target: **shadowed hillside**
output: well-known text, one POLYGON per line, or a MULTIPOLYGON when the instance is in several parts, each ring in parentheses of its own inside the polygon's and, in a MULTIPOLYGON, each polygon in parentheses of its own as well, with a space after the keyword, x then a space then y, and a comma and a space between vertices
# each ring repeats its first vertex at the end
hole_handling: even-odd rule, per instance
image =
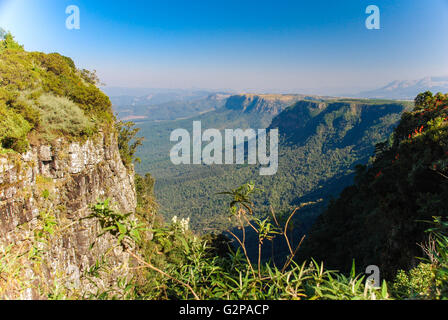
POLYGON ((428 224, 422 221, 432 221, 433 216, 446 217, 448 210, 446 200, 448 196, 448 178, 447 174, 448 158, 448 125, 448 101, 446 96, 439 94, 434 97, 428 92, 417 97, 415 110, 404 113, 400 123, 388 141, 377 145, 374 161, 370 166, 358 166, 355 184, 345 189, 337 200, 332 201, 328 209, 319 219, 313 228, 301 254, 302 258, 313 257, 326 260, 329 266, 345 270, 349 270, 353 257, 359 266, 378 265, 383 273, 389 277, 394 276, 397 269, 409 269, 419 263, 416 257, 424 255, 418 244, 428 241, 424 231, 428 228, 428 224))

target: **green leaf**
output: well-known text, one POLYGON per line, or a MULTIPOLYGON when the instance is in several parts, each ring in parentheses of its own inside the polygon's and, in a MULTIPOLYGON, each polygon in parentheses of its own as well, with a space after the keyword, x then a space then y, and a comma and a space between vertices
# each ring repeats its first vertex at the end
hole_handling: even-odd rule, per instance
POLYGON ((136 241, 137 241, 137 242, 141 240, 141 237, 139 231, 135 229, 133 229, 130 233, 131 237, 136 241))
POLYGON ((117 221, 116 223, 118 227, 118 229, 120 233, 121 235, 122 233, 122 235, 127 233, 127 230, 125 226, 121 223, 117 221))
POLYGON ((353 280, 354 279, 356 275, 355 261, 353 258, 351 272, 350 271, 350 276, 353 280))
POLYGON ((388 290, 387 285, 385 280, 383 280, 383 282, 381 290, 382 296, 383 298, 387 298, 388 296, 388 290))

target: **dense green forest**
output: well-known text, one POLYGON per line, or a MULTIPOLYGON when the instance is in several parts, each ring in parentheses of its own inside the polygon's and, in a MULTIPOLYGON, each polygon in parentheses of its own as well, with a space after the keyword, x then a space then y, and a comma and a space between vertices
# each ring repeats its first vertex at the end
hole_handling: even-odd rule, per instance
POLYGON ((261 213, 266 212, 271 206, 280 211, 290 209, 301 202, 324 200, 314 207, 305 209, 301 216, 302 229, 311 225, 318 213, 332 196, 337 196, 340 191, 352 182, 355 164, 367 162, 375 145, 388 137, 397 123, 401 114, 410 104, 405 102, 358 100, 341 100, 296 96, 293 105, 288 107, 291 98, 282 103, 260 104, 255 98, 250 100, 243 96, 234 96, 229 99, 225 107, 198 117, 179 121, 158 123, 150 122, 136 124, 141 128, 140 135, 146 138, 137 154, 141 161, 137 168, 140 173, 151 172, 156 179, 155 193, 161 207, 160 212, 168 219, 175 215, 185 218, 189 216, 193 230, 212 231, 221 231, 230 225, 223 215, 224 198, 215 195, 220 191, 234 188, 248 181, 254 181, 263 191, 255 195, 255 202, 261 213), (201 120, 204 128, 216 128, 222 130, 228 128, 278 128, 281 135, 279 150, 279 169, 277 174, 271 177, 260 177, 258 166, 238 165, 231 166, 225 165, 173 165, 169 158, 169 152, 173 144, 169 142, 170 132, 176 128, 185 128, 191 132, 193 120, 201 120))
POLYGON ((291 103, 304 97, 301 95, 286 95, 285 97, 278 95, 262 95, 258 96, 248 95, 237 95, 225 100, 225 105, 215 110, 186 119, 181 119, 173 121, 137 121, 137 126, 140 130, 139 136, 146 138, 138 153, 139 158, 143 161, 135 168, 140 172, 152 172, 158 178, 170 177, 177 173, 189 169, 186 167, 177 167, 170 164, 169 157, 169 152, 173 145, 170 142, 170 134, 174 129, 181 128, 191 129, 193 121, 201 121, 205 128, 215 128, 221 130, 228 128, 266 128, 271 122, 273 118, 277 114, 291 103))

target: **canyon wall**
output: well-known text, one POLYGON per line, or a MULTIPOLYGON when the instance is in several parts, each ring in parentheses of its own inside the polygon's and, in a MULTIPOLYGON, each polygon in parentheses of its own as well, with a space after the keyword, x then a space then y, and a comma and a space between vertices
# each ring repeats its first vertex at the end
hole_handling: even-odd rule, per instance
MULTIPOLYGON (((116 133, 101 133, 83 142, 69 142, 61 138, 49 144, 37 144, 29 148, 28 152, 24 154, 7 153, 0 155, 0 245, 4 248, 11 244, 17 244, 35 241, 36 228, 51 217, 60 226, 58 235, 51 235, 46 243, 41 245, 42 264, 38 271, 31 264, 27 272, 29 279, 34 279, 33 273, 39 272, 43 279, 51 280, 55 274, 62 274, 67 286, 72 286, 74 290, 86 290, 86 286, 106 286, 105 282, 94 284, 83 280, 83 276, 98 260, 107 255, 108 259, 112 264, 109 279, 105 278, 100 281, 115 281, 117 277, 126 276, 129 257, 111 236, 97 237, 101 228, 95 219, 86 219, 90 213, 90 206, 100 200, 111 199, 112 207, 123 213, 135 212, 136 204, 133 169, 126 168, 121 160, 118 148, 116 133)), ((29 289, 19 298, 32 299, 40 298, 36 290, 29 289)))

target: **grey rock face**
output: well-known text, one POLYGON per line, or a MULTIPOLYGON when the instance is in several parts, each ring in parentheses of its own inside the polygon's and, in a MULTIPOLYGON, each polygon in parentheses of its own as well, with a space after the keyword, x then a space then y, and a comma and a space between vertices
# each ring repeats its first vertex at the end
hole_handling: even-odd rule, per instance
MULTIPOLYGON (((80 220, 89 214, 89 206, 100 200, 111 199, 113 207, 123 213, 135 212, 136 198, 134 183, 134 173, 132 169, 128 170, 123 164, 119 155, 116 134, 100 134, 82 143, 68 143, 61 138, 50 145, 34 146, 25 155, 12 154, 0 155, 0 245, 6 245, 20 241, 27 236, 16 227, 35 222, 42 210, 54 209, 63 212, 66 228, 61 236, 53 243, 45 254, 48 262, 48 274, 59 272, 66 274, 68 283, 76 287, 87 285, 81 283, 81 274, 109 249, 116 246, 116 240, 107 236, 97 239, 99 227, 97 222, 88 219, 80 220), (90 247, 93 242, 97 243, 91 250, 90 247)), ((124 270, 129 260, 129 256, 118 247, 113 250, 111 260, 117 270, 124 270)), ((33 297, 28 294, 25 298, 33 297)))

